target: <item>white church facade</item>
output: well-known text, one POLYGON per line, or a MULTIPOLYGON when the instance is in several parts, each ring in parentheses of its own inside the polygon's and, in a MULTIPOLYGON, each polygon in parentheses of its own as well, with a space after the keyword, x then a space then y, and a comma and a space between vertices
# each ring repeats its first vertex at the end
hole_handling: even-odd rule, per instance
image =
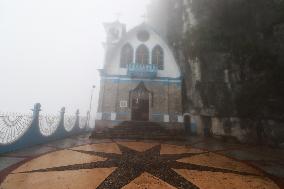
POLYGON ((104 24, 105 29, 107 33, 107 40, 105 46, 106 50, 104 67, 100 70, 101 78, 100 93, 98 109, 96 117, 96 129, 100 130, 118 125, 122 122, 129 121, 138 122, 154 122, 166 125, 182 126, 182 84, 181 73, 178 65, 170 48, 160 35, 154 31, 151 27, 146 24, 142 24, 127 32, 124 24, 117 22, 104 24))

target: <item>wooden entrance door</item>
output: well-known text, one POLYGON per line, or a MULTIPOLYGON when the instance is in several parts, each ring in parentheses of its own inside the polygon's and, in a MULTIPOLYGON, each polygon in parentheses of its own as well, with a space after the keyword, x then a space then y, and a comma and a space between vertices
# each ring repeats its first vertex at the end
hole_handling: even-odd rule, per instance
POLYGON ((132 99, 132 120, 139 121, 149 121, 149 99, 141 99, 137 98, 139 99, 132 99))
POLYGON ((142 82, 140 82, 136 88, 134 90, 130 91, 131 101, 131 106, 132 120, 137 121, 149 121, 149 114, 150 102, 150 98, 151 92, 146 88, 144 83, 142 82))
POLYGON ((191 133, 191 117, 189 115, 185 115, 184 118, 184 122, 185 130, 187 134, 191 133))

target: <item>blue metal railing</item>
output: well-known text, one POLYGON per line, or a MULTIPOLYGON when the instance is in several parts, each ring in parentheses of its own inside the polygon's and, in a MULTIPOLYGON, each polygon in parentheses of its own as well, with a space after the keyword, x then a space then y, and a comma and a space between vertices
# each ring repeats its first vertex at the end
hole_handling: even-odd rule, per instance
POLYGON ((157 77, 157 73, 158 69, 157 65, 151 64, 143 64, 131 63, 133 64, 128 64, 128 69, 127 74, 131 77, 136 77, 149 78, 153 78, 157 77))
POLYGON ((40 114, 41 106, 38 102, 34 107, 32 115, 8 114, 4 114, 0 113, 0 154, 3 153, 23 148, 45 143, 51 141, 65 138, 69 136, 81 134, 90 131, 90 128, 87 127, 87 121, 86 117, 79 116, 79 111, 76 112, 76 115, 70 116, 65 115, 65 108, 62 108, 59 116, 44 116, 40 114))

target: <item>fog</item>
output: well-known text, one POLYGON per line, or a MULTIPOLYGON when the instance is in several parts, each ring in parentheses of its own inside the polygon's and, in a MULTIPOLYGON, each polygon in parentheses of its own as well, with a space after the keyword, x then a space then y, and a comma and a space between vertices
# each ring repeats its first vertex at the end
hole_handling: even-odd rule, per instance
POLYGON ((146 10, 146 5, 150 1, 140 0, 49 0, 0 0, 0 66, 0 111, 29 113, 34 103, 41 102, 43 112, 51 114, 57 114, 61 107, 65 106, 67 113, 72 114, 79 108, 83 115, 87 112, 89 105, 92 85, 96 85, 93 104, 93 110, 96 110, 96 106, 98 98, 99 75, 97 69, 102 67, 104 54, 104 50, 102 44, 105 38, 104 29, 102 23, 116 20, 118 13, 120 13, 120 21, 127 24, 128 29, 142 22, 144 18, 142 16, 146 10))

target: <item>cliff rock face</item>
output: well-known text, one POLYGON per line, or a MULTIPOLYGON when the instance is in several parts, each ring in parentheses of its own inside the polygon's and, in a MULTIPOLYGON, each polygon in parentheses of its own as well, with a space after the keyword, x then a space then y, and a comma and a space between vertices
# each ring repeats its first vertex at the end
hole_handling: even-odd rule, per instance
POLYGON ((251 2, 240 0, 229 2, 225 0, 154 0, 149 7, 149 21, 153 27, 162 33, 173 50, 183 73, 184 82, 183 89, 184 113, 190 113, 192 122, 197 125, 198 134, 232 137, 245 142, 262 142, 279 145, 284 142, 284 127, 283 123, 284 117, 284 53, 284 1, 269 1, 262 0, 251 2))

